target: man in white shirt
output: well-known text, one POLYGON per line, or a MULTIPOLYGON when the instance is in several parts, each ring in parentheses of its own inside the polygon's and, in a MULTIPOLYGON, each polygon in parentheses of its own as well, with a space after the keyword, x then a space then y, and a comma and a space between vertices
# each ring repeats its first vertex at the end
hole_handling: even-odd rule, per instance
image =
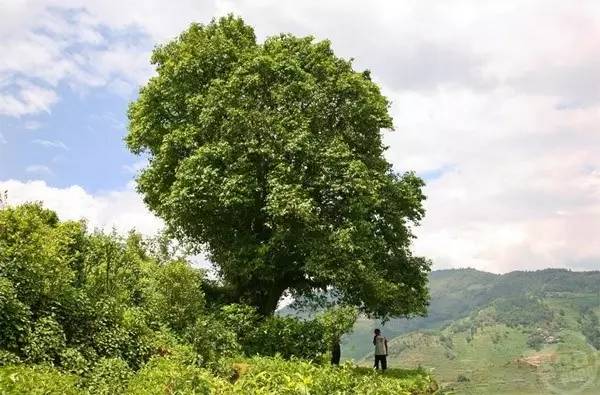
POLYGON ((379 364, 381 361, 381 368, 384 372, 387 368, 387 363, 388 347, 387 340, 381 333, 380 329, 375 329, 374 334, 373 343, 375 347, 375 353, 374 368, 378 370, 379 368, 379 364))

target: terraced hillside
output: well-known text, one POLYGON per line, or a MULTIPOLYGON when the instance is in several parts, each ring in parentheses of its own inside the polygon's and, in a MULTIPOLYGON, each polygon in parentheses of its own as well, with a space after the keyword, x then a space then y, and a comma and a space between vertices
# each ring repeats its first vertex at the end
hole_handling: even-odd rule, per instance
MULTIPOLYGON (((431 276, 431 290, 432 298, 429 317, 412 320, 395 320, 382 327, 390 339, 390 365, 406 368, 421 366, 430 370, 447 393, 528 393, 533 394, 562 393, 599 393, 600 341, 600 272, 573 272, 562 270, 546 270, 535 272, 515 272, 503 275, 495 275, 469 269, 433 272, 431 276)), ((378 323, 363 319, 345 344, 346 356, 370 349, 369 339, 371 330, 378 323)), ((362 364, 369 365, 371 357, 368 352, 358 359, 362 364)))

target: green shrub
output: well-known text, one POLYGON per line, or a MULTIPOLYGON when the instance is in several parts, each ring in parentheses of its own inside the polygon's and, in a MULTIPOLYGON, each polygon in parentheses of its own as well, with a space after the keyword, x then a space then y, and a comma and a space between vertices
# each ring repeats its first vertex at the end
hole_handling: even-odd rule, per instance
POLYGON ((199 362, 201 365, 208 366, 216 362, 220 359, 235 356, 241 354, 241 347, 237 340, 236 334, 228 328, 214 316, 201 316, 191 328, 189 328, 186 334, 186 339, 192 346, 200 358, 199 362))
POLYGON ((329 349, 329 344, 326 339, 326 333, 323 324, 316 320, 303 320, 293 317, 272 316, 265 319, 253 333, 245 346, 245 350, 248 355, 257 355, 273 356, 278 354, 285 358, 296 357, 310 359, 317 359, 329 349))
POLYGON ((268 355, 272 356, 278 354, 286 358, 298 357, 316 360, 329 350, 332 343, 339 340, 343 334, 351 330, 357 317, 356 309, 349 307, 340 307, 327 310, 320 314, 313 320, 304 320, 290 316, 276 316, 261 318, 253 307, 237 304, 224 305, 215 316, 215 324, 233 331, 244 352, 248 356, 257 355, 268 355))
POLYGON ((198 316, 203 313, 205 303, 202 288, 203 273, 199 270, 192 267, 186 262, 177 260, 168 262, 162 266, 160 266, 155 274, 155 285, 153 290, 151 303, 152 307, 152 311, 160 321, 167 324, 175 331, 181 333, 188 327, 194 324, 198 316))
POLYGON ((327 366, 321 366, 302 360, 287 360, 277 357, 257 357, 244 361, 243 368, 232 388, 232 394, 250 394, 254 393, 265 394, 363 394, 401 394, 430 393, 434 389, 435 385, 426 373, 421 371, 408 371, 391 369, 385 374, 380 374, 369 368, 360 368, 347 364, 340 367, 327 366))
POLYGON ((223 394, 230 393, 230 384, 226 381, 213 375, 210 371, 195 366, 183 364, 176 359, 161 357, 154 357, 130 380, 127 393, 132 394, 154 394, 158 395, 169 394, 223 394))
POLYGON ((0 368, 1 366, 17 364, 21 362, 21 360, 18 355, 15 354, 11 352, 4 350, 0 350, 0 368))
POLYGON ((96 316, 89 325, 88 333, 81 337, 71 340, 79 345, 83 345, 94 350, 100 357, 117 358, 125 359, 132 368, 137 369, 147 361, 152 354, 152 344, 153 330, 149 328, 145 320, 146 313, 137 307, 116 306, 116 300, 104 299, 96 303, 96 316))
POLYGON ((49 395, 74 395, 79 393, 76 386, 78 380, 76 375, 68 374, 63 373, 56 369, 46 366, 13 365, 9 366, 0 367, 0 393, 5 394, 49 395))
POLYGON ((340 339, 342 335, 351 330, 357 317, 357 310, 351 307, 338 307, 326 310, 318 315, 315 319, 306 320, 291 316, 273 316, 265 318, 258 316, 254 308, 248 306, 232 304, 222 307, 218 316, 221 323, 235 332, 244 352, 247 356, 258 355, 264 355, 269 356, 280 355, 285 358, 297 357, 309 359, 314 361, 322 359, 326 352, 330 351, 332 344, 340 339))
POLYGON ((91 346, 94 340, 92 340, 98 326, 98 321, 110 321, 110 319, 102 315, 103 311, 97 308, 97 303, 89 298, 87 294, 81 289, 74 289, 64 297, 61 303, 54 306, 52 311, 55 315, 56 319, 61 325, 69 342, 78 346, 85 345, 91 346))
POLYGON ((132 368, 136 370, 144 364, 150 358, 153 353, 153 343, 154 332, 148 326, 145 320, 145 315, 143 311, 138 308, 130 308, 125 310, 123 314, 122 327, 127 332, 127 340, 119 346, 120 356, 127 361, 132 368))
POLYGON ((198 355, 194 348, 189 343, 184 343, 167 328, 163 326, 160 330, 153 332, 150 342, 152 349, 152 353, 153 357, 164 357, 183 365, 199 365, 199 360, 198 355))
POLYGON ((60 364, 63 369, 68 372, 76 374, 81 375, 87 372, 89 368, 89 362, 83 355, 80 351, 74 348, 65 348, 60 354, 60 364))
POLYGON ((326 310, 316 317, 317 322, 320 323, 323 329, 323 340, 326 344, 330 344, 334 342, 338 342, 343 335, 351 331, 358 317, 358 312, 356 308, 349 306, 342 306, 338 307, 334 307, 326 310))
POLYGON ((69 265, 70 256, 64 253, 63 245, 71 240, 71 228, 74 223, 68 221, 60 223, 56 214, 50 210, 45 209, 38 203, 28 203, 14 207, 7 207, 0 210, 0 277, 6 278, 11 281, 19 301, 30 307, 34 316, 42 316, 51 305, 61 300, 63 294, 70 288, 74 278, 74 272, 69 265))
POLYGON ((238 339, 239 343, 243 346, 248 343, 253 333, 259 325, 261 318, 254 307, 241 304, 230 304, 221 307, 217 315, 219 322, 225 327, 233 331, 238 339))
POLYGON ((52 317, 43 317, 36 322, 32 331, 28 338, 24 351, 29 361, 37 363, 53 363, 58 362, 60 354, 65 347, 66 343, 65 335, 59 323, 52 317))
POLYGON ((540 351, 545 341, 544 338, 543 334, 535 332, 530 334, 529 333, 527 340, 527 345, 531 348, 537 350, 535 351, 540 351))
POLYGON ((5 349, 15 351, 19 350, 22 346, 25 338, 29 330, 31 315, 29 308, 24 304, 19 301, 12 284, 8 279, 0 277, 0 349, 5 349))
POLYGON ((119 358, 101 358, 98 362, 88 376, 84 380, 83 385, 91 394, 104 394, 109 395, 123 393, 133 373, 125 361, 119 358))
POLYGON ((100 327, 93 335, 93 346, 100 356, 111 358, 121 357, 123 353, 122 352, 127 346, 129 339, 129 334, 126 329, 118 325, 113 324, 100 327))

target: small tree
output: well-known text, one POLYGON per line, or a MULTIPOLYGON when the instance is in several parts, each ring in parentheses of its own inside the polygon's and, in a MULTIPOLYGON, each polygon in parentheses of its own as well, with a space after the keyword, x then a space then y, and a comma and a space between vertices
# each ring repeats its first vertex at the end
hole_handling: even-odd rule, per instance
POLYGON ((329 42, 284 35, 269 38, 262 44, 257 43, 252 28, 231 15, 204 26, 195 23, 175 40, 155 49, 152 58, 158 73, 141 90, 139 97, 130 107, 127 146, 135 153, 147 153, 150 163, 138 177, 138 188, 151 210, 164 219, 178 239, 202 246, 218 269, 231 301, 253 304, 263 316, 271 314, 286 289, 296 295, 311 295, 315 290, 334 289, 341 303, 358 306, 362 311, 379 317, 406 316, 425 311, 428 298, 427 285, 428 260, 410 254, 411 224, 416 224, 423 216, 422 180, 411 173, 396 175, 384 157, 380 130, 393 128, 387 101, 367 72, 354 72, 351 62, 335 57, 329 42))

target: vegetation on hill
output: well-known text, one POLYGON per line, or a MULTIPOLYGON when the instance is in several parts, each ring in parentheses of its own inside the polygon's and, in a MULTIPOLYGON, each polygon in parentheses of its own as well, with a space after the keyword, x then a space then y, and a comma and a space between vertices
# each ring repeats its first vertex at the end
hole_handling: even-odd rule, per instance
POLYGON ((435 387, 427 373, 418 370, 397 372, 382 378, 352 365, 337 369, 328 366, 327 352, 332 341, 350 329, 356 318, 356 310, 351 307, 339 307, 327 310, 310 320, 276 316, 263 317, 251 305, 212 303, 203 289, 212 287, 204 273, 173 253, 173 247, 162 238, 146 240, 133 232, 126 237, 98 232, 88 233, 84 222, 60 221, 55 213, 37 204, 26 204, 21 206, 0 208, 0 386, 2 393, 57 394, 92 393, 96 394, 233 393, 324 393, 323 389, 375 388, 380 393, 426 393, 435 387))
MULTIPOLYGON (((410 319, 392 319, 382 324, 378 321, 360 316, 352 333, 347 336, 343 353, 344 359, 360 359, 371 349, 364 341, 376 327, 382 327, 389 339, 415 330, 438 329, 470 315, 475 311, 495 302, 506 298, 516 303, 522 298, 535 297, 539 298, 568 296, 577 293, 588 296, 580 300, 580 310, 599 305, 598 293, 600 280, 597 272, 576 272, 560 269, 549 269, 531 272, 518 271, 501 275, 479 271, 474 269, 433 270, 430 275, 430 292, 431 298, 427 316, 410 319)), ((594 337, 596 332, 591 329, 593 319, 588 315, 587 324, 589 336, 594 337)))
MULTIPOLYGON (((595 394, 600 390, 600 357, 598 320, 600 316, 600 272, 573 272, 566 270, 550 269, 532 272, 514 272, 502 275, 479 272, 471 269, 432 271, 431 276, 431 316, 408 323, 401 321, 391 322, 402 326, 383 327, 387 337, 394 338, 390 343, 390 366, 421 367, 431 370, 447 393, 536 394, 581 392, 576 393, 595 394)), ((377 323, 363 319, 357 322, 354 333, 347 338, 346 342, 354 341, 361 335, 363 345, 377 323)), ((371 364, 370 349, 361 358, 363 364, 371 364)), ((350 348, 352 344, 347 343, 343 348, 350 348)))

